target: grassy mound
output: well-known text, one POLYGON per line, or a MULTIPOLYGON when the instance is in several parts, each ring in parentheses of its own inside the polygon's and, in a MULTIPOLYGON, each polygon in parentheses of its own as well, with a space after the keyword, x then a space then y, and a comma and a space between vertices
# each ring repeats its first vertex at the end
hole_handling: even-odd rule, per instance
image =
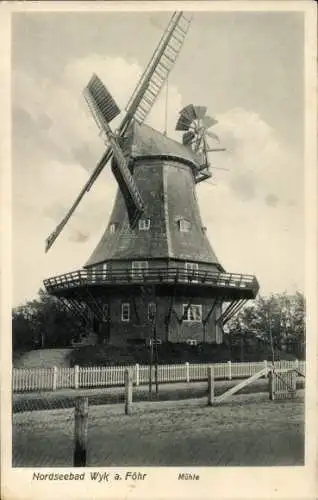
POLYGON ((25 352, 13 353, 13 364, 14 368, 26 368, 30 369, 37 368, 48 368, 56 366, 59 367, 70 367, 70 355, 72 352, 72 348, 52 348, 48 349, 37 349, 25 352))

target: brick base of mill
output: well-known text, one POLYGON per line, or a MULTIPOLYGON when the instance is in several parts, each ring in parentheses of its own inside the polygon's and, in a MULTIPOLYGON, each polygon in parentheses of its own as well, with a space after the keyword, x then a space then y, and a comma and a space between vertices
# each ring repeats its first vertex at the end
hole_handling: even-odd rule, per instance
POLYGON ((154 297, 137 296, 133 297, 127 294, 127 298, 122 293, 120 297, 108 297, 103 304, 104 315, 103 320, 95 324, 95 330, 101 342, 108 342, 112 344, 135 343, 146 341, 154 337, 154 330, 157 339, 163 342, 173 342, 178 343, 192 341, 222 344, 222 328, 215 322, 221 313, 221 305, 216 303, 213 299, 205 297, 174 296, 154 297))

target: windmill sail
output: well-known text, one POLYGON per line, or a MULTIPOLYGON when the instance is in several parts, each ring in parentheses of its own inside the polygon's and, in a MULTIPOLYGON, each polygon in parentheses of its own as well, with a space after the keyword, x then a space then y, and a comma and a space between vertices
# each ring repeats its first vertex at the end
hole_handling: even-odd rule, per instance
POLYGON ((187 17, 181 12, 173 14, 168 26, 140 80, 126 107, 127 115, 132 116, 140 124, 145 120, 161 90, 165 81, 175 62, 178 56, 189 28, 191 21, 191 17, 187 17))
POLYGON ((84 92, 85 98, 97 124, 105 133, 116 161, 113 168, 113 171, 126 203, 129 219, 133 226, 144 210, 144 204, 136 184, 127 165, 126 161, 118 142, 109 125, 109 122, 118 115, 120 111, 112 96, 98 77, 94 74, 88 84, 84 92))
POLYGON ((105 121, 109 123, 121 112, 111 95, 96 74, 93 75, 86 88, 84 91, 84 96, 86 101, 95 120, 98 127, 103 130, 104 127, 103 124, 105 121))
MULTIPOLYGON (((123 136, 132 119, 136 119, 140 124, 146 118, 162 88, 164 82, 172 68, 183 45, 184 40, 191 22, 191 17, 186 17, 183 12, 175 12, 172 16, 170 21, 155 51, 126 107, 127 113, 122 122, 119 128, 119 134, 123 136)), ((112 150, 110 146, 105 152, 86 183, 85 184, 71 207, 59 224, 46 240, 46 246, 45 250, 48 251, 61 232, 76 209, 86 192, 88 192, 112 156, 112 150)))

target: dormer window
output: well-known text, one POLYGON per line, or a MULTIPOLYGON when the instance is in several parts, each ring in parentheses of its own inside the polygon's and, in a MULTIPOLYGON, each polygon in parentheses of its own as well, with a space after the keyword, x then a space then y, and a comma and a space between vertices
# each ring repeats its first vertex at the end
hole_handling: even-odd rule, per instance
POLYGON ((188 219, 184 218, 180 218, 178 221, 178 227, 180 232, 189 232, 191 229, 192 224, 191 223, 188 219))
POLYGON ((117 226, 117 224, 115 223, 111 223, 109 227, 110 233, 112 233, 112 234, 116 232, 117 226))
POLYGON ((138 222, 138 226, 140 231, 141 230, 146 231, 150 229, 150 219, 148 218, 146 219, 140 219, 138 222))

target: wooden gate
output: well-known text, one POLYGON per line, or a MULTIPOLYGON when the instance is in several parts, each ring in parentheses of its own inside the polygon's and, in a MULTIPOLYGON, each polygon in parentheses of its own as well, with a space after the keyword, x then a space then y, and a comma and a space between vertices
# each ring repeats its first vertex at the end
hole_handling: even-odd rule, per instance
POLYGON ((296 370, 291 369, 279 370, 274 369, 269 372, 269 396, 271 400, 292 399, 296 397, 296 388, 297 374, 296 370))

